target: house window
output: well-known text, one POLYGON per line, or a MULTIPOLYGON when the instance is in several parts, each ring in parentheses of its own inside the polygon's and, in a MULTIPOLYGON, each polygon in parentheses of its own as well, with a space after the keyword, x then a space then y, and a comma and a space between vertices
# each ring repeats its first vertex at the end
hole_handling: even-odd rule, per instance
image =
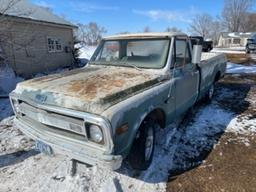
POLYGON ((237 38, 238 39, 233 39, 233 44, 240 44, 241 40, 237 38))
POLYGON ((62 50, 62 44, 60 39, 59 38, 55 38, 49 37, 47 38, 48 46, 48 52, 62 52, 63 48, 62 50))

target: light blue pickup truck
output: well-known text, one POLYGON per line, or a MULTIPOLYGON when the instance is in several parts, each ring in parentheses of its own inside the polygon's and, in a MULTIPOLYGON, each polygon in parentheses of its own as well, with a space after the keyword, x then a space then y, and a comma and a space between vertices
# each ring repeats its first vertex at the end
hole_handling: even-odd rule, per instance
POLYGON ((226 61, 224 54, 201 52, 202 46, 197 44, 192 47, 190 39, 185 33, 143 33, 112 36, 102 40, 86 67, 67 72, 34 79, 19 83, 14 91, 9 95, 15 114, 15 125, 25 134, 37 141, 37 147, 43 151, 52 154, 59 153, 64 154, 73 159, 92 165, 97 165, 114 169, 118 169, 124 159, 128 159, 133 168, 142 170, 147 169, 151 162, 154 151, 155 131, 165 127, 183 114, 201 98, 212 99, 215 83, 225 75, 226 61))

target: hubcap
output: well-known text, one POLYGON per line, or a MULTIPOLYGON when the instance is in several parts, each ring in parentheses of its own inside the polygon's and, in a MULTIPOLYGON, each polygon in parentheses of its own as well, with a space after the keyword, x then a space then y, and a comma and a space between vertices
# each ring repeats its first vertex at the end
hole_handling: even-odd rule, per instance
POLYGON ((214 91, 214 85, 211 85, 210 89, 209 90, 209 98, 212 99, 214 91))
POLYGON ((147 133, 147 135, 145 145, 145 159, 146 161, 150 159, 153 149, 154 140, 153 129, 152 127, 148 128, 147 133))

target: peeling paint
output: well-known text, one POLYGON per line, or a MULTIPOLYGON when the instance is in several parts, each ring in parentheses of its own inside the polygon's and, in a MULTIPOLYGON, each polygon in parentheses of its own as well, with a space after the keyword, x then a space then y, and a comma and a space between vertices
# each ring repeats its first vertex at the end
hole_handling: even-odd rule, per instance
POLYGON ((52 75, 45 77, 38 78, 19 84, 15 92, 25 96, 26 95, 33 100, 36 101, 36 95, 41 94, 45 95, 48 98, 45 104, 60 106, 67 108, 99 114, 101 113, 109 107, 121 101, 160 83, 165 80, 158 74, 146 71, 147 70, 139 71, 136 69, 125 67, 89 66, 85 68, 64 73, 52 75))

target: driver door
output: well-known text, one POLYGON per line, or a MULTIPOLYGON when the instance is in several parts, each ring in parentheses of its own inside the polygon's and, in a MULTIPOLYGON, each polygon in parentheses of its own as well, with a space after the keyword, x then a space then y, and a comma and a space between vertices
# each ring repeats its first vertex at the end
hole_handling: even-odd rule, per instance
POLYGON ((182 114, 183 113, 193 105, 196 101, 198 93, 199 79, 199 73, 195 67, 192 63, 192 58, 191 53, 190 46, 187 39, 185 38, 176 38, 175 41, 173 51, 173 66, 174 64, 173 72, 173 76, 175 83, 175 113, 176 117, 182 114))

